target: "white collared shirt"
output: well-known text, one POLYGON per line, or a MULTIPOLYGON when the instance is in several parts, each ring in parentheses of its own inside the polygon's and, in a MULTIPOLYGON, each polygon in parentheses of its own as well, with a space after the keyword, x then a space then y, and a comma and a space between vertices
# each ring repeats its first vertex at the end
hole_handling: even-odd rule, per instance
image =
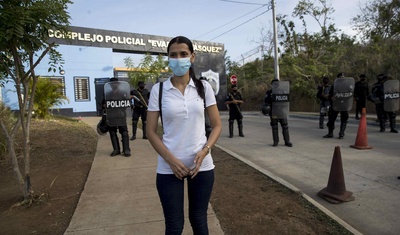
MULTIPOLYGON (((170 77, 168 80, 164 81, 162 97, 162 116, 164 132, 162 141, 172 154, 179 159, 191 170, 195 165, 194 160, 196 153, 203 148, 207 141, 205 133, 204 101, 198 94, 192 78, 186 87, 183 95, 179 90, 172 85, 170 77)), ((152 87, 149 100, 148 111, 159 111, 159 82, 152 87)), ((217 104, 212 87, 208 82, 202 81, 205 93, 206 107, 217 104)), ((173 174, 168 163, 159 155, 158 160, 157 173, 162 174, 173 174)), ((200 171, 205 171, 215 169, 212 158, 209 153, 204 159, 201 166, 200 171)))

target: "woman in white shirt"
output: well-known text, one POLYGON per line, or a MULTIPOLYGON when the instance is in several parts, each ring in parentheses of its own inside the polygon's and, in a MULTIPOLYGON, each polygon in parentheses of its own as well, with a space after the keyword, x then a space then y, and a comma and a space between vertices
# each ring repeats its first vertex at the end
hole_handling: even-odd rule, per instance
POLYGON ((195 55, 192 42, 187 37, 177 36, 170 41, 167 49, 169 62, 169 66, 175 74, 163 83, 161 99, 161 117, 164 133, 161 139, 157 132, 158 120, 160 116, 159 95, 160 83, 155 84, 151 90, 148 108, 147 125, 148 139, 158 154, 157 178, 156 183, 158 192, 164 213, 166 228, 165 234, 182 234, 184 223, 184 179, 187 178, 189 207, 189 218, 194 234, 208 234, 207 215, 207 210, 214 180, 214 166, 210 151, 219 138, 222 128, 216 101, 212 87, 208 82, 196 79, 195 74, 191 66, 195 59, 195 55), (205 133, 205 126, 204 107, 206 109, 211 121, 212 130, 207 140, 205 133))

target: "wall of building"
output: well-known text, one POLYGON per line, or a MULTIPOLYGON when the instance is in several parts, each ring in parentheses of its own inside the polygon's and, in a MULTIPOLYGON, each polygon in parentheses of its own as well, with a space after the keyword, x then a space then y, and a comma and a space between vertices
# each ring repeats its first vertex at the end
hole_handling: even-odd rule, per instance
MULTIPOLYGON (((121 53, 127 53, 126 57, 131 55, 149 53, 155 55, 162 54, 166 55, 166 50, 170 37, 129 33, 106 30, 77 27, 71 26, 71 31, 69 35, 65 36, 56 31, 49 30, 50 41, 53 41, 60 45, 56 50, 62 54, 64 60, 63 69, 66 73, 62 74, 57 71, 52 71, 48 72, 48 57, 44 58, 35 70, 36 75, 44 77, 55 77, 63 79, 65 86, 65 94, 70 101, 53 108, 63 115, 72 116, 99 115, 99 109, 96 100, 96 90, 98 94, 97 98, 97 102, 102 95, 100 87, 106 80, 103 78, 109 78, 114 76, 114 68, 119 67, 123 64, 123 59, 121 59, 121 53), (89 85, 89 95, 87 100, 76 100, 76 93, 75 84, 76 78, 87 78, 89 85)), ((223 44, 210 42, 193 41, 197 56, 194 65, 197 79, 202 76, 207 78, 214 88, 218 106, 220 110, 225 110, 224 101, 226 97, 226 76, 225 71, 224 48, 223 44)), ((0 91, 3 102, 13 110, 18 110, 18 101, 15 89, 15 85, 12 81, 7 83, 0 91)))
MULTIPOLYGON (((70 46, 60 45, 57 50, 62 54, 64 60, 63 69, 66 73, 64 75, 60 75, 59 71, 53 72, 54 71, 48 72, 48 57, 45 57, 35 71, 36 75, 41 76, 48 76, 63 77, 65 85, 65 94, 70 101, 53 108, 59 109, 64 113, 71 113, 72 116, 76 116, 85 113, 96 113, 95 84, 95 78, 113 77, 113 65, 112 48, 106 48, 86 47, 78 46, 70 46), (89 100, 85 101, 79 101, 75 100, 74 78, 83 77, 88 78, 89 82, 89 100)), ((18 110, 18 101, 13 82, 9 81, 2 90, 2 96, 5 103, 14 110, 18 110)))

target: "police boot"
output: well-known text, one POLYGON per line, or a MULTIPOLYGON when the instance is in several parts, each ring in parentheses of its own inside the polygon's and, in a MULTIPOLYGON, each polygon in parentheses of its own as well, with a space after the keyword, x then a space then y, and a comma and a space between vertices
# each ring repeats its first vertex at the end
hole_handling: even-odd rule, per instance
POLYGON ((135 140, 136 138, 136 134, 138 121, 134 120, 136 121, 132 121, 132 136, 130 140, 135 140))
POLYGON ((290 140, 288 126, 283 126, 282 129, 283 129, 282 132, 285 143, 286 146, 291 147, 294 145, 290 142, 290 140))
POLYGON ((393 133, 398 133, 398 130, 396 128, 396 120, 391 118, 392 119, 389 119, 391 129, 390 132, 393 133))
POLYGON ((344 133, 346 129, 347 123, 348 122, 342 122, 340 126, 340 128, 339 137, 337 138, 342 139, 343 139, 344 135, 345 135, 344 133))
POLYGON ((147 138, 146 127, 146 121, 142 121, 142 125, 143 139, 149 139, 147 138))
POLYGON ((238 122, 238 126, 239 134, 240 137, 245 137, 243 133, 243 126, 241 118, 238 122))
POLYGON ((324 115, 320 115, 319 120, 319 127, 320 129, 324 129, 324 117, 325 119, 324 115))
POLYGON ((333 138, 333 128, 329 127, 328 128, 328 134, 322 137, 325 138, 333 138))
POLYGON ((276 147, 278 145, 279 141, 278 126, 279 125, 271 125, 272 129, 273 141, 273 146, 276 147))
POLYGON ((385 132, 386 120, 385 120, 381 118, 379 120, 380 128, 380 132, 385 132))
POLYGON ((232 138, 233 136, 233 123, 234 125, 233 121, 229 121, 229 138, 232 138))
POLYGON ((129 145, 129 135, 127 131, 121 134, 122 136, 122 140, 123 150, 124 156, 129 157, 131 156, 131 153, 129 145))
POLYGON ((110 137, 113 148, 113 150, 111 154, 109 155, 113 157, 120 154, 120 149, 119 140, 116 132, 111 131, 110 133, 110 137))

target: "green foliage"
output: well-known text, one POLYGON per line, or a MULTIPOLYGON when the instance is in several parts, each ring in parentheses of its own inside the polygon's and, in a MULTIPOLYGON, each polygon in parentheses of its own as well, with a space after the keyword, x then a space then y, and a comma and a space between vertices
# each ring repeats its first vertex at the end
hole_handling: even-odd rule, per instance
POLYGON ((66 34, 69 27, 69 15, 67 11, 68 4, 73 3, 68 0, 9 0, 0 2, 0 79, 9 78, 14 82, 17 94, 19 109, 18 117, 17 121, 13 122, 10 131, 5 127, 4 120, 0 119, 1 128, 3 133, 5 133, 6 141, 12 151, 9 152, 14 173, 25 202, 30 200, 33 192, 30 182, 30 170, 29 166, 30 162, 30 124, 33 110, 35 89, 38 82, 38 76, 35 75, 35 69, 46 55, 50 55, 49 69, 55 71, 59 63, 62 62, 61 57, 55 50, 55 43, 49 43, 48 29, 53 29, 58 30, 62 33, 66 34), (15 142, 13 141, 17 132, 21 128, 22 131, 23 141, 23 146, 24 168, 20 167, 14 147, 15 142))
MULTIPOLYGON (((356 28, 366 41, 361 41, 357 38, 341 33, 334 25, 330 16, 334 11, 327 0, 300 0, 294 9, 292 16, 300 20, 302 26, 298 28, 288 15, 280 15, 276 18, 280 25, 279 38, 279 49, 280 53, 279 62, 280 79, 290 81, 291 87, 291 109, 299 111, 312 111, 312 107, 318 106, 315 98, 316 88, 322 76, 328 76, 333 83, 337 73, 342 72, 356 79, 359 74, 366 74, 370 85, 375 82, 376 75, 383 73, 400 79, 400 66, 398 62, 398 53, 400 49, 400 19, 399 15, 400 1, 381 0, 368 2, 355 19, 356 28), (321 27, 315 32, 311 32, 308 26, 312 21, 321 27)), ((239 86, 246 102, 243 108, 247 108, 253 103, 257 103, 263 95, 274 75, 274 58, 268 56, 240 66, 226 57, 227 77, 229 85, 229 77, 233 74, 237 75, 239 86)))
POLYGON ((43 119, 47 119, 53 114, 50 112, 53 107, 63 104, 65 102, 69 102, 68 98, 61 93, 59 89, 64 89, 64 85, 60 83, 56 82, 52 82, 49 78, 39 78, 36 86, 34 102, 33 107, 33 111, 36 117, 43 119))
POLYGON ((131 71, 128 71, 128 75, 130 79, 130 85, 136 86, 138 81, 150 82, 155 83, 161 76, 167 72, 166 69, 168 65, 168 62, 163 55, 159 55, 155 57, 149 54, 145 54, 138 66, 135 67, 134 63, 130 57, 126 57, 124 60, 126 67, 131 71))
POLYGON ((399 39, 400 33, 400 1, 396 0, 376 0, 366 2, 364 6, 361 9, 360 13, 355 17, 353 17, 354 29, 358 31, 362 36, 363 40, 370 40, 378 42, 382 39, 389 38, 395 39, 399 39))
MULTIPOLYGON (((49 29, 56 29, 67 33, 70 15, 66 12, 67 4, 73 3, 68 0, 43 0, 39 1, 29 0, 9 0, 0 2, 0 21, 2 22, 0 28, 0 49, 1 53, 0 60, 0 71, 10 76, 17 74, 22 77, 24 75, 28 76, 33 71, 25 71, 26 68, 30 68, 34 64, 29 64, 29 59, 33 57, 37 51, 44 50, 50 46, 47 41, 49 38, 47 33, 49 29), (14 73, 9 69, 13 67, 17 70, 14 73)), ((59 57, 54 57, 54 63, 59 57)))
POLYGON ((3 123, 5 128, 7 131, 0 129, 0 159, 4 158, 6 153, 6 134, 11 131, 12 125, 12 123, 15 123, 16 119, 15 115, 12 112, 12 111, 1 102, 0 103, 0 119, 1 119, 3 123))

